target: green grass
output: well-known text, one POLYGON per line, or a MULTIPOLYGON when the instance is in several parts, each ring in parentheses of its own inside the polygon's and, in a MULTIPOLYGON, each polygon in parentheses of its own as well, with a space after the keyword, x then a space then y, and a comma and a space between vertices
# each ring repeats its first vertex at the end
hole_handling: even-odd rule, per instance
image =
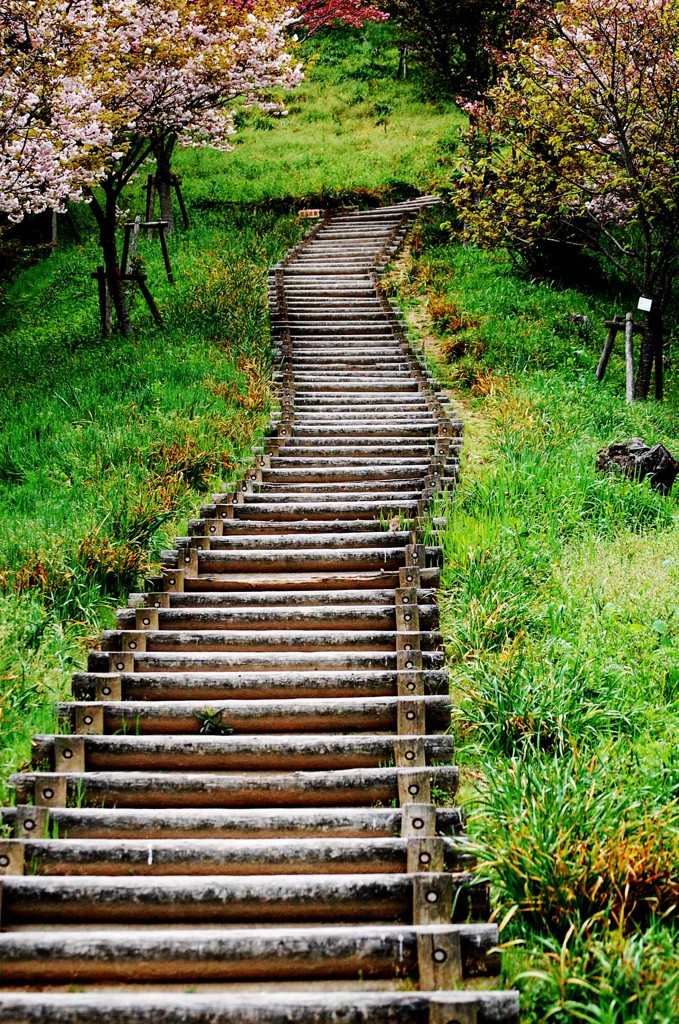
MULTIPOLYGON (((294 216, 299 205, 361 201, 370 204, 427 189, 441 169, 437 144, 451 129, 452 108, 423 98, 418 81, 396 82, 397 52, 385 27, 375 25, 366 32, 330 32, 311 41, 302 53, 312 66, 303 87, 287 96, 289 116, 275 119, 248 111, 232 153, 187 149, 176 157, 193 226, 170 239, 171 259, 177 283, 173 289, 165 279, 157 241, 141 239, 139 255, 166 322, 160 331, 136 295, 132 312, 134 334, 131 340, 99 338, 93 268, 100 262, 91 214, 84 205, 74 211, 84 241, 76 246, 64 225, 59 247, 51 257, 25 267, 4 283, 0 306, 0 374, 4 398, 0 418, 0 789, 10 771, 29 756, 31 734, 54 727, 54 699, 68 694, 71 671, 86 664, 87 643, 113 621, 113 609, 140 581, 206 496, 234 479, 268 413, 271 362, 266 315, 266 271, 308 227, 294 216)), ((144 210, 140 178, 124 198, 130 217, 144 210)))
POLYGON ((134 338, 126 341, 117 336, 104 341, 97 337, 96 313, 86 269, 97 262, 94 246, 67 247, 19 276, 6 291, 0 369, 5 397, 0 453, 0 579, 5 593, 0 640, 1 718, 0 770, 3 775, 27 756, 30 734, 49 722, 54 695, 67 692, 70 672, 86 662, 85 641, 111 620, 113 606, 137 584, 175 534, 187 532, 182 519, 196 513, 201 500, 236 477, 268 412, 271 357, 267 337, 265 298, 266 269, 300 233, 292 218, 260 212, 245 220, 237 213, 202 218, 191 233, 174 241, 172 256, 179 282, 174 290, 162 281, 155 256, 149 259, 153 291, 161 299, 167 329, 157 330, 136 301, 134 338))
MULTIPOLYGON (((608 315, 626 310, 616 297, 561 290, 520 277, 505 254, 485 254, 459 245, 444 209, 426 217, 391 281, 427 345, 435 371, 465 408, 467 443, 461 485, 445 512, 442 620, 458 711, 455 724, 471 830, 492 886, 505 949, 503 985, 520 985, 525 1022, 583 1020, 614 1024, 675 1021, 679 990, 675 911, 679 862, 679 492, 665 500, 645 485, 595 475, 594 456, 603 443, 637 434, 679 452, 676 377, 670 365, 667 404, 625 405, 622 360, 617 352, 603 386, 592 379, 608 315)), ((185 150, 177 159, 194 226, 170 243, 178 286, 166 284, 156 246, 143 239, 141 253, 167 326, 160 332, 137 299, 132 340, 98 339, 94 288, 88 274, 99 261, 86 208, 76 211, 85 242, 78 247, 66 238, 54 256, 16 274, 2 294, 0 370, 4 392, 0 449, 0 770, 3 778, 28 755, 30 734, 54 728, 54 699, 67 694, 70 673, 85 662, 88 641, 112 621, 113 609, 212 489, 234 477, 267 414, 270 361, 264 301, 265 271, 303 231, 293 214, 299 205, 378 202, 434 187, 447 175, 462 119, 454 109, 428 97, 418 79, 396 82, 397 53, 386 25, 363 32, 333 32, 308 43, 306 55, 318 55, 285 120, 247 113, 233 154, 185 150)), ((132 214, 143 209, 138 183, 126 200, 132 214)))
POLYGON ((668 500, 641 483, 595 474, 595 453, 603 444, 637 434, 679 452, 676 385, 671 374, 667 404, 625 405, 622 358, 618 352, 603 385, 592 376, 605 333, 603 322, 616 308, 616 299, 557 289, 519 277, 506 256, 465 248, 438 227, 447 214, 433 211, 414 237, 411 255, 391 278, 418 333, 424 336, 435 370, 461 403, 470 428, 460 488, 445 510, 442 622, 458 707, 456 727, 471 830, 492 883, 498 920, 506 919, 504 983, 520 985, 524 1021, 668 1022, 676 1019, 679 973, 674 921, 679 891, 679 486, 668 500))
POLYGON ((311 65, 307 79, 291 94, 282 96, 289 112, 286 118, 265 117, 254 111, 245 115, 245 125, 236 137, 236 150, 226 158, 217 152, 186 150, 179 155, 178 167, 190 179, 194 201, 208 205, 223 202, 274 202, 285 199, 309 198, 322 201, 365 198, 373 203, 379 198, 406 196, 431 189, 443 177, 446 161, 445 142, 455 136, 462 119, 452 102, 427 97, 421 79, 397 80, 398 54, 388 25, 374 25, 362 30, 329 31, 305 44, 302 52, 311 65))

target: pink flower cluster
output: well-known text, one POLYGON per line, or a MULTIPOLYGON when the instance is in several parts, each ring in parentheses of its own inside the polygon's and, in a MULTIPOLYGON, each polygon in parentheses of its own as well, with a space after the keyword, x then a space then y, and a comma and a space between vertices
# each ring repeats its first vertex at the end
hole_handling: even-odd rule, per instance
POLYGON ((101 178, 111 176, 128 153, 149 154, 154 139, 175 136, 181 144, 227 148, 234 129, 231 103, 239 95, 273 110, 280 107, 266 95, 272 88, 291 88, 301 81, 302 69, 289 52, 286 30, 295 21, 295 11, 276 2, 228 3, 218 0, 5 0, 0 15, 0 211, 16 222, 26 213, 61 207, 66 200, 81 198, 85 189, 101 178))

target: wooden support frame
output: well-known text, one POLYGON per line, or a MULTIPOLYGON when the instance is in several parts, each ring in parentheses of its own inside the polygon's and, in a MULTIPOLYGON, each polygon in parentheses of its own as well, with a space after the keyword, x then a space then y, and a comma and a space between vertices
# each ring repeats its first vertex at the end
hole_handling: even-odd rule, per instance
MULTIPOLYGON (((597 367, 595 374, 597 381, 601 382, 605 374, 614 346, 618 332, 624 332, 625 340, 626 394, 626 400, 629 404, 634 401, 634 362, 633 339, 635 334, 644 335, 644 328, 634 323, 634 316, 633 312, 628 312, 624 318, 615 315, 612 320, 606 321, 605 325, 608 331, 605 342, 597 367)), ((656 368, 656 384, 658 379, 658 373, 656 368)), ((659 376, 662 381, 662 368, 659 376)))
MULTIPOLYGON (((157 183, 157 179, 155 173, 149 173, 146 182, 142 186, 142 190, 146 193, 145 210, 145 220, 147 223, 143 226, 148 227, 148 222, 153 221, 156 205, 156 198, 158 190, 157 183)), ((183 226, 187 231, 190 227, 190 222, 188 213, 181 188, 181 177, 173 173, 170 178, 170 188, 174 191, 179 208, 183 226)), ((151 237, 151 231, 149 231, 149 237, 151 237)))

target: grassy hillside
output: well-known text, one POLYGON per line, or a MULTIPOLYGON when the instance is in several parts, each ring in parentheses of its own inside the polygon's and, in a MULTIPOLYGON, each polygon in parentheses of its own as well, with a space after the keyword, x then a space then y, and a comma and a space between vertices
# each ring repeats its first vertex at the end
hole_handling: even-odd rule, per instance
MULTIPOLYGON (((139 254, 166 322, 159 331, 137 295, 132 312, 135 336, 130 340, 99 338, 95 286, 89 274, 99 261, 91 216, 85 206, 75 211, 84 242, 76 246, 65 227, 55 254, 17 273, 5 284, 0 305, 0 376, 4 398, 0 420, 0 790, 9 771, 28 756, 31 733, 52 728, 54 699, 67 692, 71 671, 85 662, 87 643, 111 620, 114 608, 175 534, 186 532, 181 519, 196 510, 203 496, 232 479, 268 413, 270 357, 266 316, 265 272, 306 229, 295 217, 299 205, 357 200, 373 203, 427 189, 440 170, 438 144, 452 128, 453 108, 425 99, 417 82, 396 81, 398 55, 384 27, 374 26, 366 32, 332 32, 309 43, 302 54, 310 66, 306 82, 288 97, 289 116, 276 119, 246 110, 233 153, 192 150, 180 153, 177 162, 193 226, 171 239, 171 255, 177 286, 166 282, 157 243, 142 239, 139 254)), ((139 181, 125 199, 131 217, 144 209, 139 181)))
POLYGON ((461 403, 468 430, 461 485, 447 513, 442 618, 458 711, 456 727, 472 830, 495 892, 497 920, 504 921, 505 982, 522 987, 525 1021, 657 1022, 677 1020, 679 964, 675 919, 679 888, 679 486, 668 500, 642 484, 595 474, 595 455, 601 445, 635 435, 679 453, 679 397, 672 379, 668 403, 625 405, 622 355, 618 353, 602 386, 593 378, 608 315, 623 311, 612 298, 547 287, 518 277, 505 254, 483 254, 450 238, 446 211, 433 210, 391 278, 418 335, 423 336, 437 373, 461 403))
MULTIPOLYGON (((435 370, 461 404, 468 428, 461 487, 446 512, 443 624, 459 711, 456 728, 471 828, 493 886, 506 954, 504 983, 522 987, 525 1021, 674 1022, 679 998, 679 961, 674 920, 679 878, 679 492, 665 500, 643 485, 595 475, 593 458, 601 444, 637 434, 679 452, 677 381, 670 366, 667 404, 626 406, 619 353, 603 386, 592 380, 606 318, 618 309, 615 297, 551 288, 520 277, 504 254, 487 255, 460 245, 445 209, 431 211, 390 278, 417 334, 424 337, 435 370)), ((53 703, 116 604, 208 492, 233 476, 267 414, 269 366, 264 289, 266 269, 303 230, 294 214, 298 206, 396 198, 445 182, 460 123, 459 113, 427 94, 422 81, 396 81, 397 54, 385 25, 364 32, 333 32, 308 44, 309 78, 290 99, 285 120, 247 112, 233 154, 187 151, 177 158, 194 226, 171 241, 177 286, 166 284, 156 246, 143 240, 142 255, 167 325, 161 333, 137 300, 132 341, 98 339, 95 292, 88 275, 98 260, 86 209, 77 211, 84 245, 65 240, 52 257, 17 274, 2 294, 0 371, 6 399, 0 412, 0 777, 27 756, 30 733, 52 727, 53 703)), ((143 210, 138 184, 127 199, 132 214, 143 210)))

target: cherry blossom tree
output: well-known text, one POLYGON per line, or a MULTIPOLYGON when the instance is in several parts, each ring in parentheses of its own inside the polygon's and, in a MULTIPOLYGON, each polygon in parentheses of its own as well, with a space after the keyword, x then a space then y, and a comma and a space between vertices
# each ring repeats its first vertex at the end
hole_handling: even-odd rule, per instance
POLYGON ((470 105, 472 124, 455 196, 471 239, 483 245, 506 244, 527 254, 534 266, 551 244, 569 245, 574 253, 595 251, 628 284, 635 298, 641 294, 652 300, 641 345, 635 388, 636 398, 647 398, 655 361, 657 397, 662 396, 663 319, 679 264, 679 5, 673 0, 572 0, 557 7, 534 40, 518 47, 511 68, 483 105, 470 105))
POLYGON ((172 177, 171 160, 177 144, 199 145, 208 143, 216 148, 229 149, 228 136, 233 132, 232 115, 227 106, 239 97, 267 112, 284 113, 283 104, 271 99, 271 90, 292 88, 302 80, 301 64, 295 62, 289 50, 286 30, 297 21, 293 8, 285 8, 276 2, 257 0, 236 0, 227 6, 219 0, 195 0, 191 7, 191 31, 195 33, 196 54, 186 71, 192 75, 195 93, 185 104, 194 115, 227 114, 228 127, 225 134, 220 134, 216 123, 206 133, 205 128, 177 133, 163 123, 157 125, 152 134, 152 149, 156 164, 155 180, 160 199, 162 218, 172 226, 172 211, 170 198, 172 177), (199 26, 218 26, 218 31, 206 32, 199 26))
POLYGON ((297 0, 296 7, 301 22, 307 30, 308 34, 312 34, 320 28, 328 26, 335 22, 339 22, 352 27, 360 27, 367 21, 385 21, 389 16, 377 7, 370 4, 369 0, 297 0))
POLYGON ((111 142, 111 134, 93 88, 91 70, 88 66, 88 36, 94 14, 89 3, 48 0, 4 0, 0 15, 0 211, 12 222, 19 222, 27 212, 38 213, 48 208, 61 209, 66 200, 82 199, 83 191, 102 172, 101 153, 111 142))
POLYGON ((169 160, 174 144, 228 149, 233 129, 233 112, 228 104, 238 94, 254 100, 260 91, 276 86, 291 87, 301 79, 301 71, 287 49, 286 29, 293 16, 277 4, 227 5, 214 0, 98 0, 98 22, 93 26, 91 43, 96 75, 93 93, 105 114, 113 139, 103 156, 103 176, 90 194, 92 210, 97 222, 108 286, 121 332, 129 334, 130 327, 118 259, 116 227, 122 192, 152 153, 162 150, 169 160))

